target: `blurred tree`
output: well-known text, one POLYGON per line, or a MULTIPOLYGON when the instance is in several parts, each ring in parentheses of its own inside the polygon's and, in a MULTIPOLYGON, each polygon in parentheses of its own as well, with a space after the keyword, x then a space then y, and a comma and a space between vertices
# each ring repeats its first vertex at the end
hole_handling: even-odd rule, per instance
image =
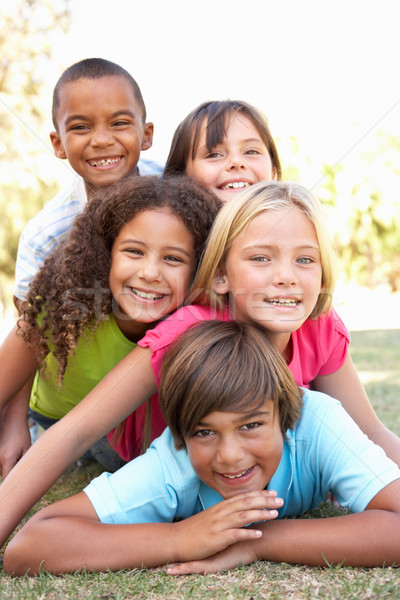
POLYGON ((53 45, 61 41, 60 36, 67 32, 70 23, 69 0, 13 0, 13 2, 3 2, 0 8, 0 210, 1 217, 0 238, 0 303, 7 304, 9 289, 6 281, 13 277, 18 239, 23 226, 55 193, 57 186, 50 169, 44 165, 43 152, 52 152, 42 132, 43 123, 48 119, 51 102, 48 86, 53 45))
POLYGON ((320 196, 336 206, 336 223, 331 222, 335 230, 335 239, 341 255, 343 269, 349 279, 372 288, 381 283, 388 284, 393 292, 400 290, 400 143, 398 139, 386 132, 380 131, 372 138, 370 150, 361 155, 357 155, 351 163, 328 171, 328 175, 322 182, 322 191, 320 196), (363 174, 357 182, 357 176, 363 174))

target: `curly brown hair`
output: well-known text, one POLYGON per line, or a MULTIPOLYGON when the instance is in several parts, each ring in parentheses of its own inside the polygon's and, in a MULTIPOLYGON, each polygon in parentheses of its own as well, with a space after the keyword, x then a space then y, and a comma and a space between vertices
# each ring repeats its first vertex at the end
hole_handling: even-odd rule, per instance
POLYGON ((166 179, 153 176, 131 176, 98 190, 81 215, 76 218, 67 238, 50 255, 31 283, 26 300, 21 307, 20 333, 33 349, 41 365, 50 350, 59 363, 58 380, 60 385, 66 368, 68 357, 74 354, 80 336, 93 329, 112 312, 112 297, 109 286, 112 246, 122 227, 143 210, 166 207, 175 215, 180 218, 193 237, 196 256, 196 269, 210 229, 221 203, 214 195, 186 176, 170 177, 166 179))

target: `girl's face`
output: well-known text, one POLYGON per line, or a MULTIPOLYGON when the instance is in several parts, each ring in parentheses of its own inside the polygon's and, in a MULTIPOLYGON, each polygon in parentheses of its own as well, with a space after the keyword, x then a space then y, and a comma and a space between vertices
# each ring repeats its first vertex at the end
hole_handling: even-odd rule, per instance
POLYGON ((184 438, 191 463, 198 477, 210 487, 214 489, 225 499, 245 491, 255 491, 265 489, 278 467, 282 454, 283 439, 278 416, 270 399, 262 406, 248 412, 227 412, 215 411, 204 417, 191 436, 184 438))
POLYGON ((139 340, 150 325, 176 309, 184 301, 195 265, 194 239, 180 218, 164 207, 141 211, 130 221, 122 227, 113 245, 109 281, 111 293, 118 304, 118 312, 115 316, 122 332, 133 341, 139 340))
POLYGON ((226 135, 222 142, 210 151, 206 145, 206 129, 207 123, 205 119, 200 130, 198 147, 194 158, 190 154, 186 169, 186 174, 195 179, 218 196, 224 203, 244 188, 263 180, 272 180, 275 176, 275 169, 273 169, 270 155, 257 129, 251 120, 244 115, 232 115, 227 125, 226 135))
POLYGON ((321 290, 322 270, 320 251, 314 226, 305 214, 296 206, 277 211, 265 211, 256 216, 236 239, 228 252, 222 277, 215 279, 214 290, 219 293, 229 293, 231 311, 234 319, 261 323, 272 335, 273 342, 283 352, 290 339, 290 334, 301 326, 311 313, 316 303, 321 290))

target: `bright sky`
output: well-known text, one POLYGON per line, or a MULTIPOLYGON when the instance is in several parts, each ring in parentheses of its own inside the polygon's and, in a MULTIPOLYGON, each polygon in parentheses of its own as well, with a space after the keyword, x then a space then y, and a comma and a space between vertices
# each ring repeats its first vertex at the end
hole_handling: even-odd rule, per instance
POLYGON ((57 65, 56 78, 62 69, 82 58, 100 56, 117 62, 131 72, 141 87, 147 107, 149 119, 155 123, 154 147, 146 155, 165 161, 174 129, 187 113, 204 100, 229 98, 247 100, 267 114, 273 135, 282 142, 278 145, 283 161, 287 136, 297 137, 305 154, 332 165, 347 154, 361 153, 364 142, 357 143, 370 130, 378 127, 394 131, 400 122, 400 90, 398 72, 400 61, 400 45, 398 0, 338 0, 334 1, 316 0, 204 0, 197 2, 182 0, 71 0, 72 24, 69 43, 53 47, 57 65))

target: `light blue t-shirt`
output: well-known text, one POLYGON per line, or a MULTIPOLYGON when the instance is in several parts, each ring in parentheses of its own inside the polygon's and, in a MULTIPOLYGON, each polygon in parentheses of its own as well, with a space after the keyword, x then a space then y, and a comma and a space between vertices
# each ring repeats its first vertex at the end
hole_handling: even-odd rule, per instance
MULTIPOLYGON (((300 515, 321 503, 330 490, 341 504, 354 512, 361 512, 381 489, 400 477, 400 471, 395 463, 386 457, 384 451, 365 436, 337 400, 318 392, 304 390, 304 404, 301 417, 293 432, 288 432, 284 441, 281 461, 268 487, 284 500, 284 505, 279 511, 279 517, 300 515)), ((204 484, 195 474, 185 450, 176 451, 170 431, 166 429, 160 438, 156 439, 145 454, 133 460, 114 474, 104 473, 89 484, 85 490, 101 522, 120 524, 128 523, 167 522, 187 518, 215 504, 223 499, 218 493, 204 484)))

